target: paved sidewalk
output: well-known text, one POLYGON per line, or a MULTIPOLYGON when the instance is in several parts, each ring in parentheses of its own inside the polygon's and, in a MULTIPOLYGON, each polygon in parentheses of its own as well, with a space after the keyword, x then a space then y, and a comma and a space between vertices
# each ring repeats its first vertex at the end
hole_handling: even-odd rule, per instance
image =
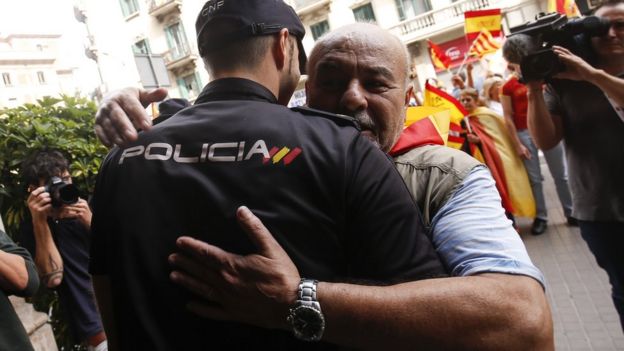
POLYGON ((610 297, 611 290, 606 273, 598 267, 592 254, 583 240, 577 227, 567 226, 556 192, 554 183, 542 159, 542 172, 545 178, 544 188, 549 214, 549 228, 542 236, 532 236, 529 232, 531 221, 521 219, 519 222, 523 239, 533 261, 542 271, 546 277, 548 298, 553 312, 556 350, 624 350, 624 337, 617 313, 610 297))

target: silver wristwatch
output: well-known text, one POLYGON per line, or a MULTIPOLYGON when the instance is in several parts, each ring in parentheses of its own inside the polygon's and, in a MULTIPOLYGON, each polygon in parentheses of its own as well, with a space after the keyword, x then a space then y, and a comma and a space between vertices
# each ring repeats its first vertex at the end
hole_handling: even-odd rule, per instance
POLYGON ((290 310, 287 320, 292 329, 294 336, 300 340, 309 341, 319 341, 322 337, 325 327, 325 320, 319 303, 317 299, 317 281, 315 280, 302 278, 298 288, 298 298, 294 305, 290 310))

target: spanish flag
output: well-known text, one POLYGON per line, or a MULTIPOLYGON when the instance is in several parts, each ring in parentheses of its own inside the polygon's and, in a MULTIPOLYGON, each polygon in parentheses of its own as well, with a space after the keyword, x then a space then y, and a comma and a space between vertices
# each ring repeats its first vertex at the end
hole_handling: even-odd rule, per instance
MULTIPOLYGON (((395 157, 405 153, 419 146, 426 145, 445 145, 443 137, 440 133, 440 130, 436 120, 433 116, 425 116, 427 117, 417 120, 404 129, 398 140, 389 153, 391 156, 395 157)), ((448 122, 446 127, 448 130, 448 122)))
POLYGON ((451 60, 443 51, 438 45, 434 44, 431 40, 427 40, 430 49, 430 53, 431 59, 434 65, 441 70, 446 69, 450 66, 451 60))
POLYGON ((468 113, 464 108, 454 97, 442 90, 429 84, 427 80, 425 87, 424 100, 423 105, 426 106, 435 107, 447 110, 450 112, 450 121, 447 146, 460 149, 465 139, 461 135, 462 131, 461 122, 468 113))
POLYGON ((497 37, 501 35, 501 9, 487 9, 489 10, 467 11, 464 13, 465 21, 465 35, 468 40, 474 40, 480 33, 482 29, 488 30, 492 36, 497 37))
POLYGON ((565 15, 568 17, 580 17, 580 12, 574 0, 548 0, 548 12, 557 12, 565 15))
POLYGON ((517 216, 533 218, 535 214, 535 204, 527 173, 522 161, 515 151, 503 119, 485 107, 479 107, 466 117, 466 123, 472 132, 480 138, 480 144, 475 148, 471 148, 471 153, 479 150, 495 181, 497 188, 502 199, 502 204, 506 211, 510 212, 517 216))
POLYGON ((468 53, 469 56, 475 56, 481 59, 485 54, 493 53, 497 51, 501 48, 501 44, 494 38, 488 30, 483 28, 472 44, 468 53))

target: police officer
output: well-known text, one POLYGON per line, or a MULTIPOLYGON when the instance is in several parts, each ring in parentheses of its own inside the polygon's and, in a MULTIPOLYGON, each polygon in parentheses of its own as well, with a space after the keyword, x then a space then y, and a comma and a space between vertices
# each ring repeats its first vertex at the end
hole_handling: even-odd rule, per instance
POLYGON ((299 342, 321 339, 324 327, 322 308, 315 295, 316 281, 304 279, 292 293, 301 297, 290 311, 276 311, 274 316, 255 314, 257 320, 276 317, 290 323, 296 338, 288 333, 198 319, 184 309, 191 296, 169 282, 167 256, 174 251, 176 238, 183 234, 196 235, 199 239, 240 254, 255 252, 256 248, 236 223, 236 210, 243 202, 259 215, 293 259, 303 277, 310 276, 328 281, 395 282, 444 275, 444 271, 424 231, 417 208, 390 160, 356 129, 351 119, 308 109, 289 110, 285 107, 297 84, 305 59, 301 43, 305 30, 294 10, 279 0, 223 0, 206 2, 196 22, 199 51, 213 80, 204 89, 193 106, 159 124, 122 149, 114 149, 103 164, 95 191, 91 272, 112 348, 126 349, 183 350, 255 347, 261 345, 282 349, 329 348, 328 344, 299 342))

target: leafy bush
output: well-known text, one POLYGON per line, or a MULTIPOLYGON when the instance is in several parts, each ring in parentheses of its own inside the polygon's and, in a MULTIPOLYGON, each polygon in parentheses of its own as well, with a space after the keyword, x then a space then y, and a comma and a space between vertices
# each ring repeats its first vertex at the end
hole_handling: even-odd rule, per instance
POLYGON ((70 161, 70 171, 74 182, 84 196, 92 193, 95 183, 95 176, 108 149, 97 140, 93 130, 96 107, 92 101, 82 98, 63 96, 59 99, 48 97, 38 100, 38 104, 28 104, 15 108, 0 111, 0 209, 8 234, 14 235, 20 223, 25 217, 28 211, 25 204, 27 184, 23 184, 19 174, 21 163, 33 152, 44 148, 57 149, 63 152, 70 161))
MULTIPOLYGON (((80 190, 83 198, 92 193, 95 183, 95 179, 101 163, 108 150, 97 139, 93 131, 96 106, 92 101, 82 98, 63 96, 59 99, 47 97, 37 101, 37 104, 26 104, 16 108, 0 110, 0 210, 8 235, 15 236, 23 219, 31 217, 25 202, 27 195, 27 186, 20 178, 20 168, 23 161, 35 151, 43 149, 57 149, 64 153, 70 162, 70 171, 74 183, 80 190)), ((49 314, 54 333, 60 350, 84 350, 71 336, 65 322, 60 314, 56 292, 43 289, 31 301, 37 309, 49 314)))

